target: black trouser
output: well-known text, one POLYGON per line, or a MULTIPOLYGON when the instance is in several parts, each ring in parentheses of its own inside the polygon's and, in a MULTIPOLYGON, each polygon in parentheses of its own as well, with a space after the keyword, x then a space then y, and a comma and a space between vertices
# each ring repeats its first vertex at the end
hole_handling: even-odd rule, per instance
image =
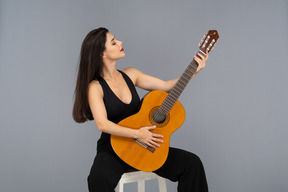
MULTIPOLYGON (((178 192, 208 192, 208 188, 205 175, 204 168, 201 161, 198 156, 192 153, 183 150, 170 147, 169 154, 166 161, 162 167, 154 172, 159 175, 170 180, 175 182, 178 181, 178 192)), ((116 186, 122 175, 130 166, 124 162, 115 154, 110 153, 106 152, 101 152, 96 155, 90 174, 88 178, 88 186, 90 192, 113 192, 116 186)))

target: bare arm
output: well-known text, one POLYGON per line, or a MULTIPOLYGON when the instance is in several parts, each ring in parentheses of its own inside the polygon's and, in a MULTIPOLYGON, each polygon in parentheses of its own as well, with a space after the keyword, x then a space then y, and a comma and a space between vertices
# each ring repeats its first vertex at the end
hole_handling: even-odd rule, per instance
POLYGON ((155 126, 151 126, 143 127, 139 129, 133 129, 121 126, 107 119, 107 112, 104 104, 103 97, 103 91, 99 82, 95 81, 94 81, 90 83, 88 91, 88 99, 90 108, 94 118, 95 123, 99 130, 106 133, 114 135, 128 137, 140 140, 141 141, 151 147, 160 146, 157 142, 164 142, 160 139, 157 139, 162 137, 161 135, 157 134, 155 134, 149 131, 150 130, 155 128, 155 126))
POLYGON ((179 78, 180 77, 171 80, 165 81, 162 80, 156 77, 151 76, 144 73, 135 68, 127 68, 123 70, 132 80, 135 85, 136 86, 142 89, 144 89, 150 91, 155 90, 159 90, 167 92, 171 91, 171 90, 174 86, 179 78))
MULTIPOLYGON (((135 68, 127 68, 123 70, 126 74, 127 73, 137 87, 150 91, 155 90, 159 90, 167 92, 170 92, 176 83, 178 81, 179 77, 171 80, 165 81, 162 80, 158 78, 142 73, 142 72, 135 68)), ((205 58, 202 54, 198 54, 200 58, 194 56, 195 61, 198 63, 198 67, 195 74, 191 77, 193 78, 194 77, 205 67, 207 59, 208 59, 208 53, 205 54, 207 54, 205 58)))

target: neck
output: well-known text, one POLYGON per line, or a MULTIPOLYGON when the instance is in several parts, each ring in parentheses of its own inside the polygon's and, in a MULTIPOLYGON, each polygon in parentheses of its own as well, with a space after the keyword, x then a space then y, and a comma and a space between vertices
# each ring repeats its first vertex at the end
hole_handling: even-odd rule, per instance
POLYGON ((116 67, 116 61, 114 62, 104 62, 103 70, 102 71, 102 78, 107 80, 114 79, 115 79, 118 73, 118 71, 116 67))

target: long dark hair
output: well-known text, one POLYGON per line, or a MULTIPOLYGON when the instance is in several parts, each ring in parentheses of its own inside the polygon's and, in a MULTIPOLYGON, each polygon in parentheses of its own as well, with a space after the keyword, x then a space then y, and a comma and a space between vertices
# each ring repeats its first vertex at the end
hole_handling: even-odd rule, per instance
POLYGON ((96 80, 100 80, 103 66, 102 56, 105 49, 106 35, 109 31, 105 28, 98 28, 88 33, 83 42, 81 47, 80 60, 79 64, 77 80, 74 95, 73 118, 77 123, 82 123, 88 120, 94 120, 89 106, 88 99, 88 87, 91 81, 96 80))

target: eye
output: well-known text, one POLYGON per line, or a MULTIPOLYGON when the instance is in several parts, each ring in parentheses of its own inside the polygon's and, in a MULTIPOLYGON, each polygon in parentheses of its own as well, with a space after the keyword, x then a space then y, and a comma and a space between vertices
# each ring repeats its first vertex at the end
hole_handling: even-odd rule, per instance
POLYGON ((112 45, 116 45, 116 44, 115 40, 113 43, 112 41, 112 45))

